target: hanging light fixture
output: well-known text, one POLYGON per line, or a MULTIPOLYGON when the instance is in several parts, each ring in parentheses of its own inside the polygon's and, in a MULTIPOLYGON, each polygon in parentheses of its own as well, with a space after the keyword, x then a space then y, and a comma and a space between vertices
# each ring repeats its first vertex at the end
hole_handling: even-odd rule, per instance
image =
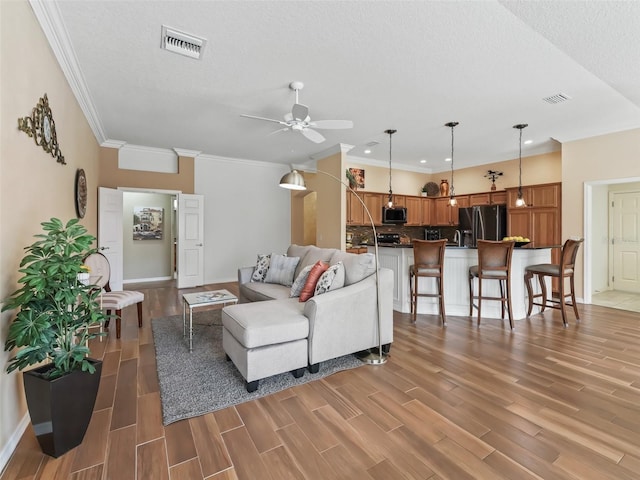
POLYGON ((454 129, 460 122, 449 122, 444 125, 451 128, 451 177, 450 188, 449 193, 450 191, 449 206, 457 206, 457 201, 455 197, 454 184, 454 129))
POLYGON ((389 135, 389 190, 388 201, 387 205, 389 209, 393 207, 392 194, 392 177, 391 179, 392 171, 391 167, 392 155, 392 135, 398 131, 394 129, 389 129, 384 132, 389 135))
POLYGON ((517 198, 515 204, 516 207, 525 207, 526 203, 523 197, 522 190, 522 130, 528 126, 528 124, 517 124, 512 127, 519 130, 519 182, 517 198))

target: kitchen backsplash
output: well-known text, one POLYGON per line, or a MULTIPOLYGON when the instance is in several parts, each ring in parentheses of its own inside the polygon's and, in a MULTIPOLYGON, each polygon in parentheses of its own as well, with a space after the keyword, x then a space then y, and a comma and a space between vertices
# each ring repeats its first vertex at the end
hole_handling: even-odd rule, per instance
MULTIPOLYGON (((375 228, 377 233, 399 233, 401 238, 401 243, 411 243, 413 239, 424 240, 426 227, 420 227, 396 225, 386 225, 375 228)), ((352 245, 373 244, 373 232, 371 227, 361 226, 346 226, 346 233, 352 233, 352 245)), ((455 227, 428 227, 429 230, 439 230, 441 239, 446 238, 452 243, 456 231, 455 227)))

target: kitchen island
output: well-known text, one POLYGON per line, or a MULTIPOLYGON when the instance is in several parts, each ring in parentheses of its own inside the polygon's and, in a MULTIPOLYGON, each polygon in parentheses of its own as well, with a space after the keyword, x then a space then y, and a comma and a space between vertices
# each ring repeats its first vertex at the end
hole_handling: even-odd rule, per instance
MULTIPOLYGON (((469 316, 469 288, 468 275, 469 267, 478 264, 477 248, 447 246, 445 251, 444 272, 444 295, 446 315, 461 316, 469 316)), ((393 294, 394 310, 405 313, 410 313, 409 267, 414 263, 412 245, 398 245, 394 246, 379 246, 379 266, 394 270, 394 290, 393 294)), ((514 320, 526 319, 528 300, 524 279, 524 270, 529 265, 545 263, 551 263, 551 248, 525 248, 514 248, 512 259, 511 283, 512 305, 514 320)), ((482 306, 482 318, 501 318, 501 305, 499 301, 484 300, 482 306)), ((418 314, 438 314, 437 298, 419 298, 417 308, 418 314)), ((498 281, 484 280, 482 292, 489 296, 499 296, 498 281)), ((419 283, 420 291, 436 292, 435 280, 430 278, 420 278, 419 283)), ((551 292, 550 280, 547 276, 547 291, 551 292)), ((540 311, 540 307, 534 306, 532 315, 540 311)), ((534 292, 539 293, 539 286, 536 282, 534 292)), ((368 247, 368 253, 374 253, 374 247, 368 247)), ((477 280, 473 291, 477 292, 477 280)), ((474 317, 478 314, 474 309, 474 317)))

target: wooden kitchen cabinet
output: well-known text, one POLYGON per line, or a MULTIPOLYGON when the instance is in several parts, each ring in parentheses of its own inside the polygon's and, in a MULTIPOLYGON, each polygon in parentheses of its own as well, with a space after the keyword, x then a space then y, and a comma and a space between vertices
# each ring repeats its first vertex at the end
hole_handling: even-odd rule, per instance
MULTIPOLYGON (((375 193, 363 193, 363 200, 366 206, 370 213, 375 225, 382 225, 382 208, 383 204, 387 202, 387 195, 383 194, 375 193)), ((366 214, 364 214, 365 220, 364 225, 369 225, 369 219, 366 214)))
POLYGON ((449 205, 449 197, 441 197, 434 200, 434 206, 432 213, 434 214, 431 220, 431 225, 436 226, 444 226, 457 225, 459 222, 459 215, 458 206, 453 207, 449 205))
POLYGON ((407 209, 407 226, 418 226, 422 225, 422 198, 420 197, 406 196, 404 205, 407 209))
POLYGON ((490 205, 491 203, 491 194, 489 193, 479 193, 477 194, 473 194, 469 195, 470 201, 470 206, 490 205))
MULTIPOLYGON (((540 207, 559 208, 560 206, 561 183, 552 183, 550 184, 545 184, 529 186, 523 186, 522 189, 523 198, 526 204, 526 208, 536 208, 540 207)), ((507 189, 507 202, 508 208, 516 208, 516 202, 518 194, 518 187, 507 189)))
MULTIPOLYGON (((365 221, 366 214, 360 201, 356 198, 356 194, 349 191, 348 190, 346 199, 347 207, 347 225, 363 225, 365 221)), ((366 220, 368 224, 368 217, 366 220)))
POLYGON ((490 200, 492 205, 506 205, 507 203, 507 192, 505 191, 501 191, 499 192, 491 192, 490 196, 490 200))
POLYGON ((427 226, 432 224, 432 220, 433 214, 432 215, 433 205, 434 204, 433 199, 425 197, 420 198, 421 204, 421 225, 427 226))

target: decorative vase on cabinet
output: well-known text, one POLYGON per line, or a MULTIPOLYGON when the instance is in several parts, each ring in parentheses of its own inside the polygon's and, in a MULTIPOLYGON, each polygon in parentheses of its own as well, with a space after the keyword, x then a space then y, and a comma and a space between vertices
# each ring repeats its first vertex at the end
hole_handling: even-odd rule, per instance
POLYGON ((442 179, 440 185, 440 196, 449 196, 449 184, 447 179, 442 179))

